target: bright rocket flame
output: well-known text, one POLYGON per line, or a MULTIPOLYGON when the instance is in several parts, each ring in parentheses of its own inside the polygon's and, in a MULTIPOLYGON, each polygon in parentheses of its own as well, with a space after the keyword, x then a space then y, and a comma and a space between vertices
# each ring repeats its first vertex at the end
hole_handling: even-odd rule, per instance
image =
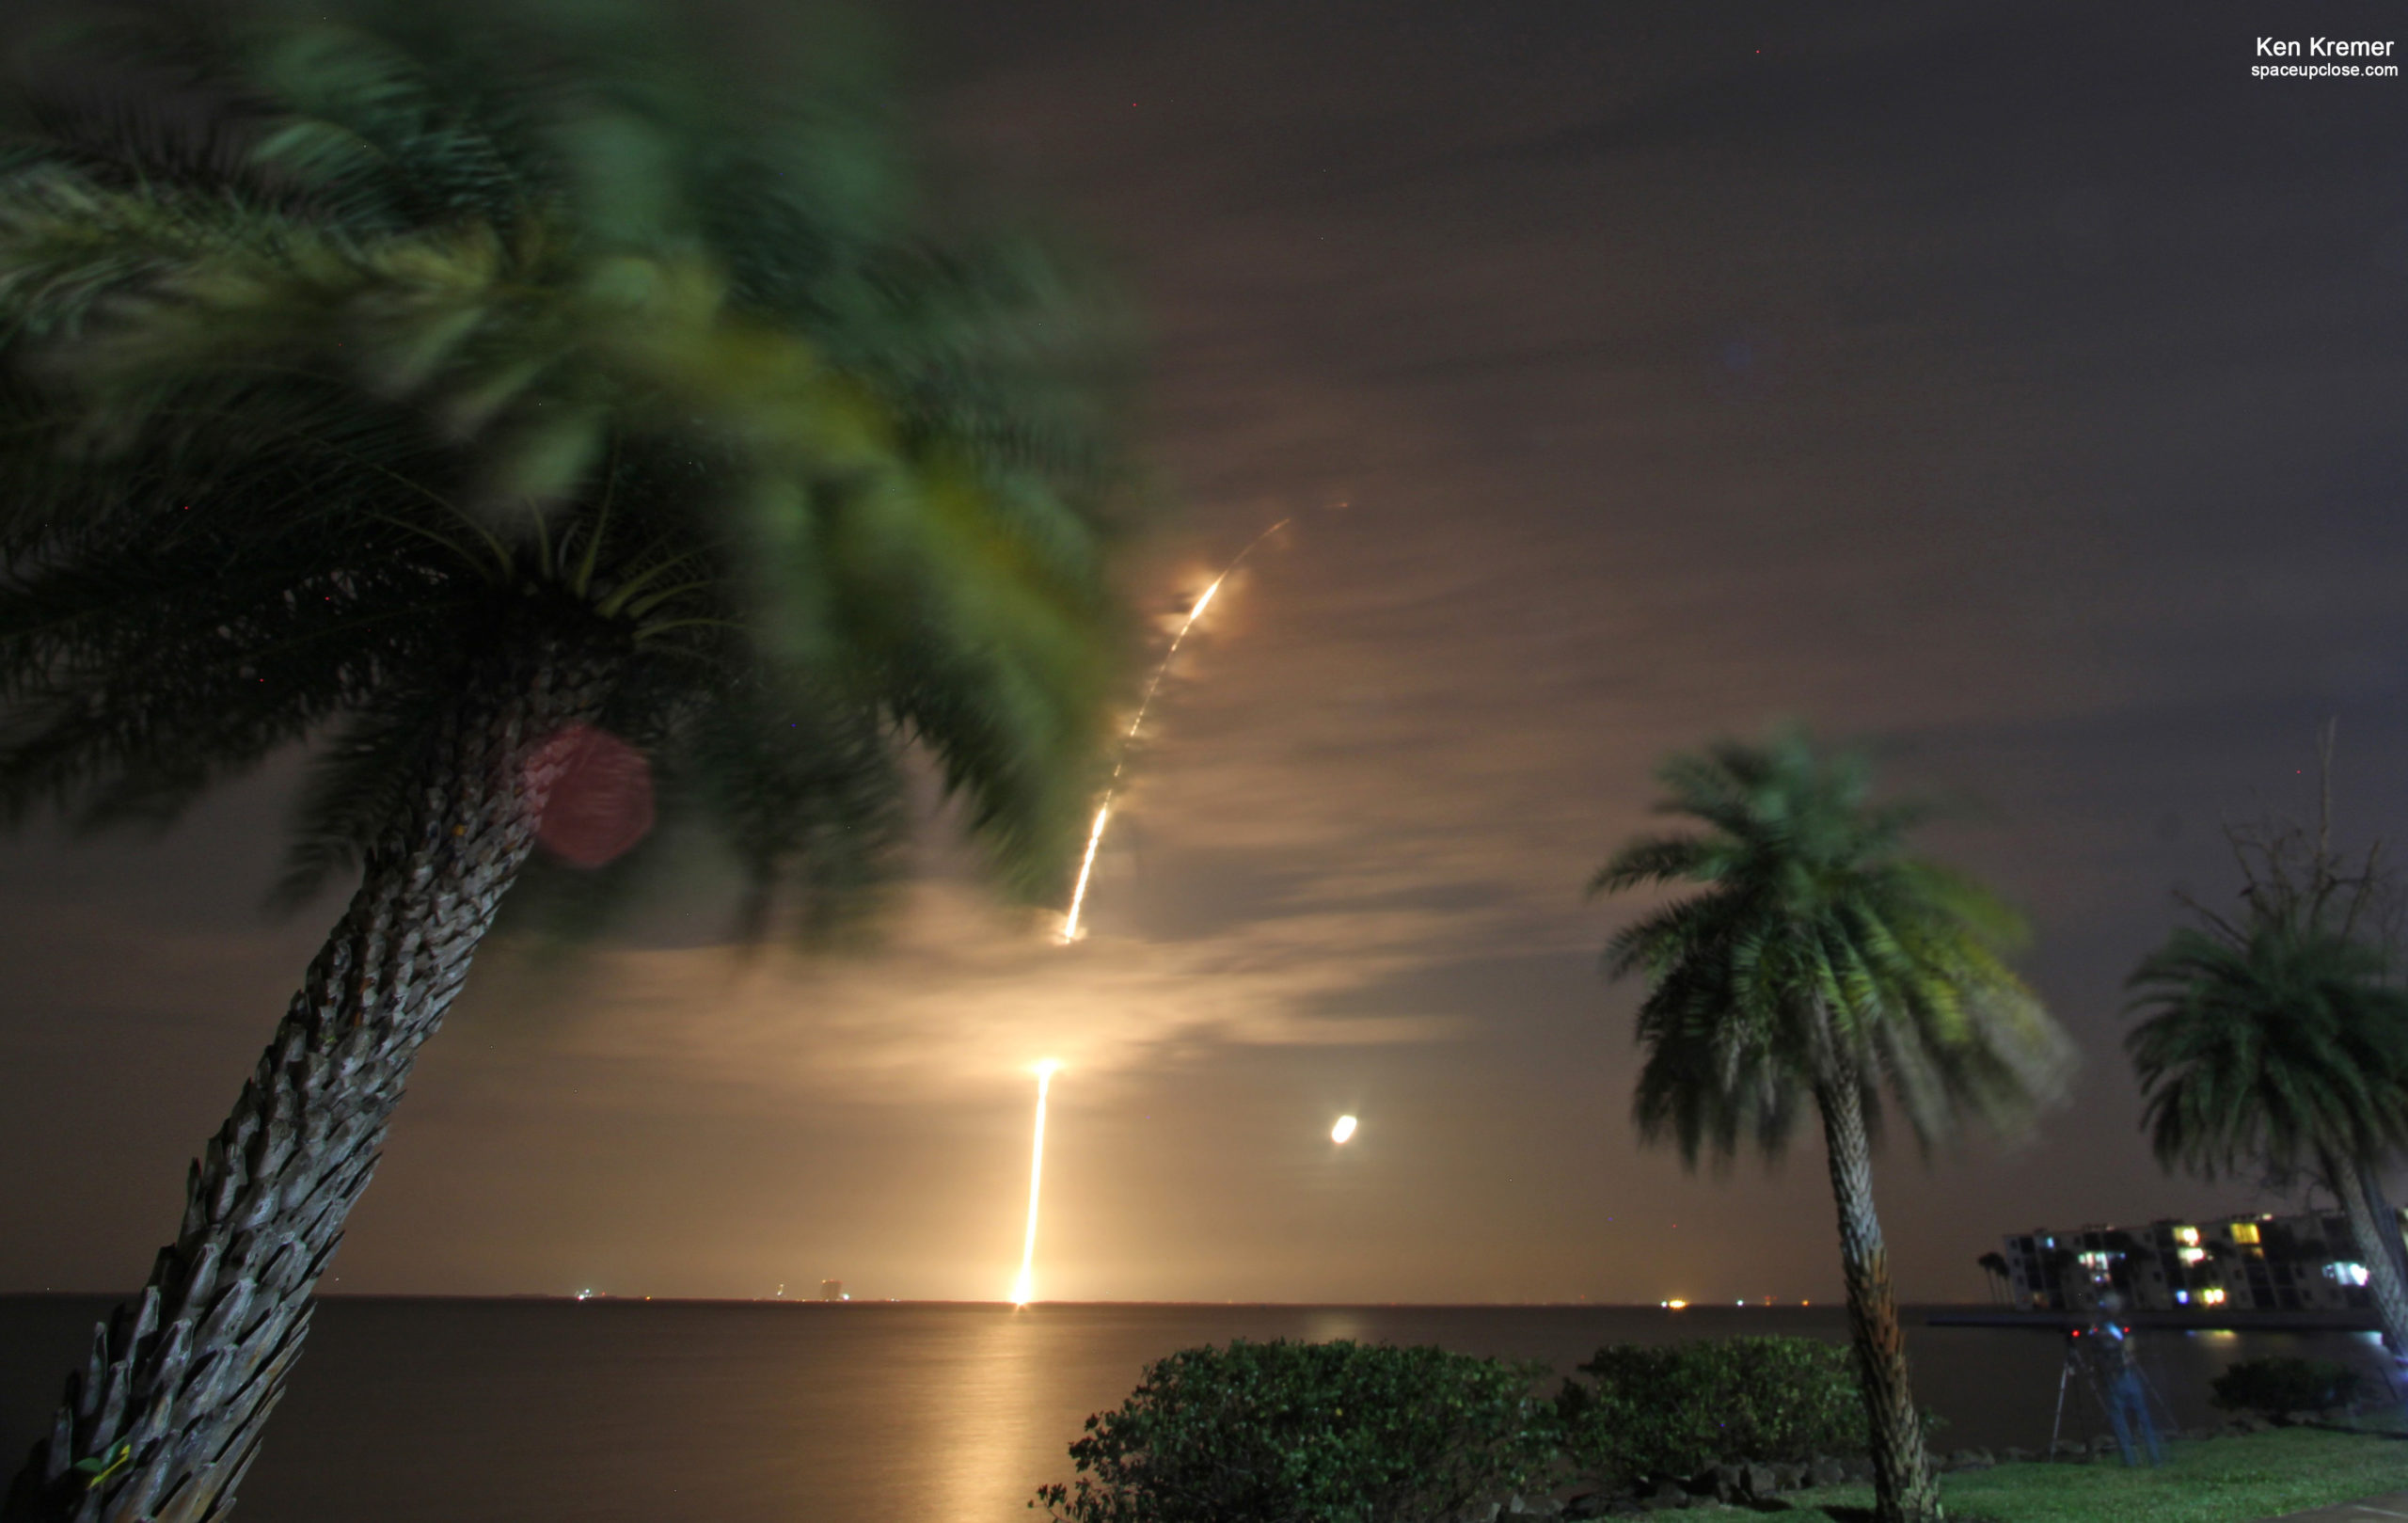
POLYGON ((1016 1306, 1027 1306, 1033 1297, 1033 1258, 1038 1230, 1048 1094, 1051 1077, 1061 1066, 1054 1059, 1045 1059, 1033 1067, 1038 1082, 1035 1123, 1031 1178, 1022 1260, 1011 1295, 1016 1306))
POLYGON ((1199 620, 1226 580, 1260 543, 1292 520, 1283 517, 1251 541, 1200 595, 1170 642, 1124 735, 1119 754, 1100 801, 1058 942, 1065 945, 1076 941, 1082 934, 1080 922, 1095 860, 1111 815, 1111 802, 1127 762, 1129 744, 1133 740, 1183 639, 1199 620))
MULTIPOLYGON (((1096 856, 1110 816, 1110 787, 1106 788, 1105 801, 1098 808, 1059 941, 1065 945, 1078 939, 1082 933, 1078 923, 1096 856)), ((1112 778, 1116 783, 1120 769, 1117 765, 1112 778)))
POLYGON ((1344 1115, 1339 1118, 1330 1134, 1333 1144, 1345 1144, 1354 1134, 1357 1126, 1357 1118, 1351 1115, 1344 1115))
POLYGON ((1126 763, 1128 744, 1133 739, 1181 642, 1208 607, 1228 574, 1227 570, 1202 593, 1172 639, 1123 738, 1122 747, 1096 814, 1059 941, 1066 945, 1079 938, 1083 906, 1099 848, 1110 817, 1110 803, 1126 763))

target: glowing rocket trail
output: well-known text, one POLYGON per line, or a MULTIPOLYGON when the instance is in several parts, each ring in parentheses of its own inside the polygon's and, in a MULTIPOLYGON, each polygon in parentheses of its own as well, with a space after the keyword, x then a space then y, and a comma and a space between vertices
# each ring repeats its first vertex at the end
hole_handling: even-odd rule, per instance
POLYGON ((1049 1058, 1034 1067, 1038 1080, 1035 1124, 1031 1180, 1022 1261, 1014 1284, 1013 1300, 1016 1306, 1026 1306, 1033 1297, 1033 1257, 1037 1237, 1043 1161, 1047 1099, 1051 1078, 1060 1065, 1049 1058))
POLYGON ((1262 542, 1293 520, 1285 517, 1265 530, 1238 553, 1202 593, 1173 637, 1161 662, 1147 688, 1124 737, 1120 751, 1099 804, 1058 942, 1067 944, 1079 939, 1081 915, 1098 849, 1109 821, 1113 798, 1128 759, 1129 750, 1184 637, 1199 620, 1225 581, 1262 542))

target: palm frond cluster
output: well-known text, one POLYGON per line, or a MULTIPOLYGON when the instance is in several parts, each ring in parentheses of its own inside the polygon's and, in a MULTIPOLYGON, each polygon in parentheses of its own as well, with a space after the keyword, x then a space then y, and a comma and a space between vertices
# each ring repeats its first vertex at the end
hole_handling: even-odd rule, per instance
POLYGON ((2284 853, 2262 832, 2235 838, 2249 883, 2241 914, 2227 918, 2194 905, 2197 924, 2180 927, 2131 975, 2134 1012, 2142 1017, 2126 1040, 2145 1097, 2143 1126, 2161 1163, 2202 1175, 2313 1179, 2341 1192, 2356 1166, 2396 1157, 2408 1146, 2408 1001, 2369 906, 2385 881, 2370 858, 2365 874, 2344 880, 2324 850, 2284 853))
POLYGON ((388 1, 345 11, 168 8, 84 30, 54 46, 20 87, 21 124, 0 159, 0 803, 60 801, 90 821, 172 815, 214 781, 301 738, 324 743, 288 885, 298 895, 356 860, 387 819, 430 718, 479 650, 532 622, 618 664, 606 725, 646 749, 672 806, 715 820, 765 886, 791 876, 842 889, 866 882, 895 834, 898 739, 925 743, 1007 867, 1032 887, 1083 799, 1112 647, 1101 566, 1120 473, 1113 402, 1118 325, 1054 258, 1027 240, 943 230, 858 64, 832 32, 800 87, 752 90, 653 11, 600 1, 476 5, 388 1))
POLYGON ((1930 1145, 1969 1117, 2005 1126, 2061 1088, 2071 1056, 2062 1034, 2003 959, 2023 934, 2016 913, 1972 880, 1904 852, 1905 835, 1926 813, 1916 805, 1873 803, 1868 765, 1859 755, 1822 754, 1794 731, 1761 745, 1730 741, 1670 760, 1657 773, 1666 792, 1657 811, 1699 822, 1703 832, 1640 836, 1623 847, 1593 878, 1592 894, 1666 885, 1700 890, 1650 912, 1614 936, 1606 954, 1608 974, 1647 976, 1637 1038, 1646 1054, 1635 1110, 1642 1136, 1674 1140, 1687 1158, 1731 1156, 1745 1140, 1778 1155, 1823 1087, 1858 1088, 1869 1128, 1877 1124, 1884 1094, 1893 1097, 1919 1143, 1930 1145))

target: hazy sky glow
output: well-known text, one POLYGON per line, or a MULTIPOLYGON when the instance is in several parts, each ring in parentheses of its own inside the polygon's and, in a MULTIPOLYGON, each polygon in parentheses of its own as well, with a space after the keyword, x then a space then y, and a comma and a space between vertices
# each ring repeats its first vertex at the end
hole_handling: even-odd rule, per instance
MULTIPOLYGON (((563 979, 492 955, 420 1071, 329 1290, 752 1295, 837 1276, 858 1296, 1004 1297, 1018 1263, 1026 1203, 1032 1062, 1054 1057, 1038 1282, 1050 1298, 1439 1301, 1838 1296, 1820 1150, 1716 1180, 1633 1144, 1628 990, 1600 984, 1595 953, 1628 908, 1584 905, 1581 882, 1643 816, 1665 752, 1788 715, 1880 745, 1894 782, 1979 801, 1932 842, 2030 909, 2039 936, 2027 968, 2086 1051, 2076 1103, 2021 1150, 1886 1156, 1877 1183, 1906 1295, 1978 1298, 1976 1258, 2006 1229, 2227 1208, 2258 1198, 2162 1178, 2145 1154, 2119 1049, 2122 976, 2171 922, 2170 888, 2227 893, 2218 819, 2298 801, 2321 719, 2340 716, 2344 822, 2359 834, 2408 828, 2408 82, 2251 82, 2265 10, 1886 5, 1814 22, 1796 8, 1408 3, 953 6, 918 7, 930 103, 957 149, 1111 250, 1153 320, 1152 447, 1189 514, 1131 573, 1164 638, 1231 554, 1284 516, 1180 651, 1117 803, 1076 945, 989 911, 938 849, 874 955, 807 965, 713 945, 706 914, 671 915, 563 979)), ((0 851, 0 1290, 131 1286, 172 1228, 184 1160, 215 1125, 334 910, 261 921, 290 767, 228 794, 165 840, 70 843, 39 827, 0 851)), ((2330 34, 2391 37, 2394 19, 2318 10, 2330 34)))

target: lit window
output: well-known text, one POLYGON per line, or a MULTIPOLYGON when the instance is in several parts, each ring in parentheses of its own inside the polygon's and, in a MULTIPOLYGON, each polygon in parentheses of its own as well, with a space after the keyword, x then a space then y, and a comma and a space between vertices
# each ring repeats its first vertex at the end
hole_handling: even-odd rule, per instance
POLYGON ((2206 1289, 2201 1294, 2201 1300, 2206 1304, 2211 1306, 2223 1305, 2226 1300, 2226 1292, 2219 1287, 2206 1289))
POLYGON ((2197 1227, 2185 1225, 2175 1228, 2172 1236, 2177 1243, 2187 1247, 2195 1247, 2199 1242, 2199 1232, 2197 1227))
POLYGON ((2191 1298, 2189 1291, 2185 1290, 2175 1292, 2175 1299, 2178 1305, 2188 1305, 2191 1298))
POLYGON ((2260 1243, 2259 1228, 2256 1223, 2236 1222, 2229 1226, 2230 1236, 2236 1244, 2254 1245, 2260 1243))
POLYGON ((2365 1286, 2368 1279, 2368 1271, 2363 1263, 2352 1261, 2337 1261, 2324 1265, 2323 1272, 2326 1277, 2353 1286, 2365 1286))
POLYGON ((2205 1260, 2207 1255, 2204 1249, 2194 1246, 2187 1246, 2178 1250, 2178 1257, 2184 1264, 2195 1264, 2205 1260))

